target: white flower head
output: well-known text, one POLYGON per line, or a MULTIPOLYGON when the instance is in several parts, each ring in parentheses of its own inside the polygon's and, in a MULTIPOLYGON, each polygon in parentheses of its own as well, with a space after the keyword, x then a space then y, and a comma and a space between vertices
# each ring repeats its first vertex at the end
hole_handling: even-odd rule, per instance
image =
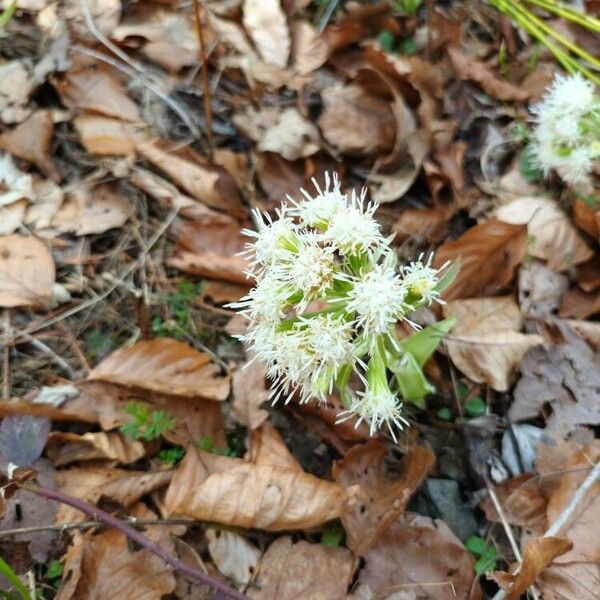
POLYGON ((240 309, 240 313, 247 317, 252 322, 258 322, 267 321, 272 323, 281 319, 284 317, 288 299, 294 291, 287 283, 283 282, 275 277, 264 277, 259 280, 255 287, 251 289, 249 293, 238 301, 227 305, 231 308, 240 309))
POLYGON ((403 283, 407 290, 407 294, 420 305, 424 304, 429 305, 435 300, 439 301, 440 291, 436 289, 439 282, 439 271, 442 269, 437 269, 431 266, 433 254, 430 255, 426 262, 422 262, 425 255, 421 254, 418 259, 403 267, 403 283))
POLYGON ((0 191, 0 206, 5 206, 22 199, 33 199, 34 195, 31 176, 19 170, 15 165, 10 154, 2 154, 0 157, 0 188, 4 191, 0 191))
POLYGON ((398 273, 384 263, 377 265, 364 275, 353 282, 353 288, 348 292, 347 311, 356 314, 356 325, 364 330, 365 335, 372 338, 388 331, 398 320, 402 318, 407 307, 405 303, 407 289, 398 273))
POLYGON ((389 245, 389 241, 383 237, 379 224, 373 216, 377 208, 377 204, 365 202, 366 190, 363 190, 359 196, 353 191, 345 209, 337 212, 333 215, 326 230, 321 236, 323 241, 333 247, 342 255, 357 255, 389 245))
POLYGON ((317 181, 313 178, 312 182, 318 193, 313 197, 306 190, 302 189, 301 192, 305 196, 305 200, 297 203, 292 200, 295 206, 292 211, 300 220, 303 225, 316 228, 321 230, 326 229, 334 215, 344 210, 347 204, 347 196, 341 192, 341 185, 336 173, 333 176, 333 181, 327 172, 325 175, 325 185, 323 191, 320 187, 317 181))
POLYGON ((548 90, 541 103, 537 106, 535 110, 539 118, 552 118, 556 117, 561 118, 568 114, 582 115, 591 109, 596 99, 593 84, 578 73, 568 76, 557 75, 548 90))

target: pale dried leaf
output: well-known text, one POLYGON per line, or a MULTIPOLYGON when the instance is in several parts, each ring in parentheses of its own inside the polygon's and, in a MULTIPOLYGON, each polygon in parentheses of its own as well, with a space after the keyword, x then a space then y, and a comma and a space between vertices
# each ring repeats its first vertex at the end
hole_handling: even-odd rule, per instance
POLYGON ((267 400, 269 393, 265 384, 266 376, 266 367, 249 353, 247 363, 234 372, 232 379, 233 407, 235 417, 238 422, 246 426, 251 430, 258 428, 268 417, 268 412, 262 406, 267 400))
POLYGON ((334 464, 333 473, 335 478, 348 492, 342 509, 341 520, 346 532, 348 547, 357 555, 363 555, 375 544, 377 540, 405 509, 412 495, 423 481, 435 462, 435 457, 431 451, 423 447, 416 446, 410 449, 403 461, 401 474, 392 478, 386 471, 384 460, 388 452, 387 445, 377 440, 372 440, 361 446, 355 446, 348 451, 344 458, 334 464))
POLYGON ((319 35, 315 29, 308 21, 300 20, 296 20, 291 24, 292 34, 292 61, 294 70, 301 75, 306 75, 314 71, 324 64, 332 52, 332 48, 327 39, 324 35, 319 35))
POLYGON ((119 119, 86 113, 73 118, 73 124, 78 134, 81 143, 89 153, 99 155, 130 156, 135 155, 135 140, 136 134, 132 124, 119 119))
POLYGON ((21 467, 28 467, 40 458, 50 432, 51 424, 48 419, 30 416, 12 416, 3 419, 0 425, 0 457, 8 462, 21 467))
POLYGON ((53 218, 52 223, 55 228, 62 233, 71 232, 78 236, 99 233, 104 233, 110 229, 122 227, 133 214, 134 209, 129 200, 125 198, 116 185, 107 183, 94 186, 88 185, 79 186, 69 194, 64 202, 53 218))
POLYGON ((121 348, 110 355, 90 372, 88 379, 107 382, 144 390, 193 398, 202 398, 221 401, 228 397, 230 385, 229 378, 219 376, 219 367, 211 363, 210 356, 198 351, 183 343, 169 338, 158 338, 151 340, 143 340, 129 347, 121 348))
POLYGON ((337 484, 321 480, 300 470, 283 467, 255 465, 236 459, 218 456, 190 449, 179 467, 167 492, 165 506, 169 514, 243 527, 276 531, 314 527, 338 517, 344 493, 343 489, 337 484))
POLYGON ((27 200, 19 200, 7 206, 0 205, 0 236, 4 236, 12 234, 23 224, 27 210, 28 204, 27 200))
POLYGON ((0 157, 0 208, 11 204, 18 200, 25 199, 33 199, 32 179, 31 175, 25 173, 17 168, 9 154, 2 154, 0 157))
POLYGON ((448 241, 441 245, 434 258, 434 265, 439 268, 448 261, 460 263, 459 275, 444 293, 446 299, 468 298, 481 295, 493 295, 505 289, 512 280, 515 267, 521 262, 527 250, 527 227, 523 225, 515 225, 496 220, 491 220, 471 228, 456 240, 448 241))
MULTIPOLYGON (((119 23, 121 18, 121 0, 84 0, 90 13, 93 22, 104 36, 110 37, 113 32, 119 23)), ((93 35, 85 21, 80 0, 67 0, 64 4, 64 11, 63 16, 67 21, 72 32, 76 37, 85 41, 96 42, 96 37, 93 35)))
POLYGON ((318 130, 315 125, 301 115, 296 108, 288 108, 279 114, 277 120, 273 126, 265 131, 263 136, 258 145, 259 150, 265 152, 274 152, 281 155, 287 160, 295 160, 308 157, 319 151, 320 147, 318 130))
POLYGON ((522 266, 519 272, 518 285, 520 310, 525 318, 542 319, 556 314, 569 285, 566 276, 556 273, 538 261, 529 261, 522 266))
POLYGON ((55 268, 52 256, 43 242, 34 237, 27 237, 18 235, 0 236, 0 306, 5 307, 30 306, 38 306, 47 304, 52 296, 53 287, 55 282, 55 268))
POLYGON ((243 23, 254 43, 263 61, 269 65, 273 65, 280 68, 286 68, 290 51, 290 35, 285 15, 281 7, 280 0, 245 0, 243 7, 243 23))
POLYGON ((210 529, 205 533, 208 540, 208 550, 212 559, 221 573, 238 584, 248 584, 253 576, 262 553, 259 549, 237 533, 225 530, 210 529))
POLYGON ((600 563, 569 563, 571 564, 551 565, 540 575, 538 583, 545 600, 597 600, 600 583, 600 563))
POLYGON ((55 217, 63 202, 64 198, 64 193, 61 187, 50 180, 35 176, 33 178, 33 189, 34 201, 28 207, 24 219, 25 224, 37 230, 47 229, 51 227, 55 217))
POLYGON ((582 239, 568 217, 558 206, 554 200, 542 197, 524 197, 518 198, 499 208, 496 212, 496 216, 500 221, 517 225, 527 225, 529 235, 532 240, 528 247, 528 254, 546 260, 550 269, 558 271, 563 271, 575 265, 586 261, 592 256, 593 252, 582 239))
POLYGON ((507 391, 510 385, 511 377, 518 367, 525 353, 531 348, 544 343, 540 335, 528 335, 519 333, 522 324, 520 311, 512 297, 453 300, 444 306, 444 316, 455 317, 457 322, 446 342, 450 357, 455 366, 474 382, 487 384, 497 391, 507 391))
POLYGON ((249 448, 246 459, 256 465, 271 466, 279 466, 291 469, 303 470, 300 464, 290 451, 278 430, 269 422, 265 422, 260 427, 251 432, 249 448))
POLYGON ((344 548, 328 548, 319 544, 312 544, 303 540, 294 542, 290 536, 282 536, 271 544, 260 561, 254 586, 248 590, 249 597, 258 600, 293 600, 301 598, 305 600, 342 600, 346 598, 346 592, 356 567, 356 562, 350 551, 344 548))
MULTIPOLYGON (((19 108, 26 104, 33 89, 33 85, 30 62, 26 60, 13 60, 0 65, 0 114, 12 108, 19 108)), ((2 114, 2 120, 7 123, 6 119, 2 114)))

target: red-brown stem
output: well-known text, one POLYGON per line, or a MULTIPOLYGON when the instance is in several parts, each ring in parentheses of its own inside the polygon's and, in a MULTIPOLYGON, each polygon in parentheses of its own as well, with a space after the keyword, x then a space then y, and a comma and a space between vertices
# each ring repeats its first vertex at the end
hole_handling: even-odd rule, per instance
POLYGON ((212 106, 210 85, 204 35, 201 18, 200 7, 200 0, 193 0, 195 20, 195 24, 199 45, 199 57, 202 68, 202 82, 204 90, 204 108, 209 157, 212 162, 213 154, 212 117, 212 106))
POLYGON ((176 570, 220 592, 233 600, 249 600, 247 596, 226 584, 215 579, 202 571, 191 566, 174 557, 165 550, 135 529, 109 513, 93 505, 59 491, 42 486, 26 484, 20 487, 25 490, 45 498, 66 504, 82 512, 91 518, 101 520, 104 524, 116 529, 133 541, 159 557, 176 570))

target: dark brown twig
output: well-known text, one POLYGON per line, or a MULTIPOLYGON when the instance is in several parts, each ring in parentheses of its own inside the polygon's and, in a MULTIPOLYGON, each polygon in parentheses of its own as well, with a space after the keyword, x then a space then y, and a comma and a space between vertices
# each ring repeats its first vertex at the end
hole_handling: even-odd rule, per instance
POLYGON ((234 600, 249 600, 247 596, 224 583, 174 557, 165 550, 135 529, 109 513, 93 505, 59 491, 41 486, 29 484, 23 484, 21 488, 42 497, 68 505, 80 511, 93 519, 97 519, 119 531, 128 538, 159 557, 176 570, 195 580, 207 585, 228 597, 234 600))
POLYGON ((212 163, 214 146, 213 145, 212 118, 212 102, 208 69, 208 65, 204 35, 202 24, 200 8, 200 0, 193 0, 196 32, 198 40, 199 50, 199 60, 202 66, 202 82, 204 90, 203 98, 209 158, 212 163))

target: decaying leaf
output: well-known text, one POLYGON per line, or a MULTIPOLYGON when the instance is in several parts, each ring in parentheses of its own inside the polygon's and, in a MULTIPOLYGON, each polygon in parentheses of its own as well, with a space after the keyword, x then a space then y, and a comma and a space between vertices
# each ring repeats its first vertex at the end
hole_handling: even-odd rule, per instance
POLYGON ((19 117, 23 107, 28 101, 34 85, 32 78, 31 62, 27 60, 12 60, 0 65, 0 114, 4 123, 23 120, 22 117, 19 119, 15 119, 11 112, 16 110, 19 117))
POLYGON ((285 15, 281 7, 280 0, 245 0, 243 8, 243 22, 261 57, 265 63, 283 68, 287 65, 290 49, 290 35, 285 15))
POLYGON ((527 227, 523 225, 515 225, 496 220, 491 220, 471 228, 456 240, 446 242, 440 246, 435 256, 434 265, 439 268, 447 261, 460 263, 460 270, 456 279, 443 294, 446 299, 468 298, 481 295, 493 295, 505 289, 513 278, 515 267, 521 262, 527 250, 527 227))
POLYGON ((364 556, 366 563, 358 578, 359 585, 354 597, 358 600, 367 600, 374 597, 388 598, 391 594, 405 591, 414 594, 413 598, 426 598, 430 600, 447 600, 453 598, 460 600, 473 600, 481 597, 481 591, 475 577, 473 558, 443 521, 437 520, 411 513, 406 513, 385 530, 374 547, 364 556))
POLYGON ((249 448, 246 458, 256 465, 262 465, 279 466, 292 469, 303 470, 297 459, 292 454, 286 445, 281 435, 275 427, 270 422, 265 422, 259 428, 252 431, 250 439, 249 448))
POLYGON ((51 459, 56 466, 61 466, 75 462, 101 459, 113 461, 122 464, 129 464, 135 462, 144 456, 146 452, 143 444, 138 441, 131 440, 116 432, 89 432, 81 435, 67 432, 53 432, 50 436, 46 449, 47 456, 51 459))
POLYGON ((347 545, 357 555, 363 555, 376 543, 378 539, 405 509, 412 495, 423 481, 436 459, 431 451, 423 447, 416 446, 409 450, 404 458, 400 475, 395 477, 390 476, 386 471, 384 460, 388 450, 385 444, 376 440, 372 440, 363 446, 355 446, 349 450, 343 459, 334 464, 333 473, 335 478, 347 491, 347 497, 342 508, 341 519, 347 535, 347 545))
POLYGON ((568 317, 578 319, 585 319, 600 312, 600 295, 596 292, 586 292, 576 287, 568 292, 564 297, 559 313, 560 317, 568 317))
POLYGON ((518 277, 519 291, 519 303, 522 314, 527 318, 540 319, 551 317, 556 313, 568 288, 568 279, 564 275, 556 273, 538 261, 529 261, 520 268, 518 277))
POLYGON ((48 419, 30 416, 12 416, 3 419, 0 425, 0 458, 19 467, 28 467, 40 458, 50 431, 51 424, 48 419))
POLYGON ((539 587, 545 600, 597 600, 598 591, 600 584, 600 563, 570 563, 558 565, 554 564, 545 569, 538 578, 539 587))
POLYGON ((241 225, 232 219, 224 220, 220 215, 215 218, 208 216, 192 221, 179 221, 174 228, 174 233, 177 239, 177 245, 173 254, 169 259, 169 264, 179 270, 197 275, 238 283, 249 283, 246 271, 248 263, 244 257, 238 254, 243 250, 248 239, 242 232, 241 225))
POLYGON ((583 240, 567 215, 561 211, 555 201, 547 198, 539 197, 526 197, 513 200, 496 211, 497 218, 501 221, 518 225, 526 225, 531 241, 528 247, 528 254, 546 260, 550 269, 562 271, 587 260, 592 256, 592 251, 583 240))
POLYGON ((18 235, 0 236, 0 306, 5 307, 30 306, 44 306, 51 300, 55 279, 55 268, 53 259, 45 244, 37 238, 18 235))
POLYGON ((253 356, 249 354, 247 363, 236 370, 232 377, 233 408, 236 420, 253 430, 260 426, 268 418, 268 413, 262 406, 267 400, 269 393, 265 385, 266 371, 264 364, 257 360, 253 360, 253 356))
POLYGON ((337 484, 321 480, 300 470, 277 466, 254 465, 237 459, 214 455, 190 449, 179 466, 166 494, 165 509, 169 514, 243 527, 276 531, 314 527, 339 516, 344 493, 343 488, 337 484))
POLYGON ((141 341, 129 347, 122 348, 114 352, 92 370, 89 375, 89 380, 113 383, 128 387, 191 398, 204 398, 210 400, 224 400, 229 394, 229 378, 219 376, 219 367, 211 363, 210 357, 181 342, 168 338, 157 338, 153 340, 141 341))
POLYGON ((431 208, 409 209, 402 212, 392 228, 396 235, 394 240, 400 243, 408 239, 413 239, 419 243, 423 240, 433 242, 439 242, 445 235, 447 228, 447 220, 449 216, 448 210, 444 207, 435 207, 431 208))
POLYGON ((288 108, 279 114, 275 123, 265 131, 257 146, 259 150, 265 152, 274 152, 279 154, 287 160, 294 160, 310 156, 319 151, 320 147, 318 130, 315 125, 303 117, 296 108, 288 108))
MULTIPOLYGON (((114 600, 118 598, 135 598, 141 600, 159 600, 174 591, 175 585, 173 569, 160 558, 147 550, 131 548, 126 537, 112 528, 100 533, 85 533, 75 532, 72 543, 66 555, 63 570, 63 583, 57 595, 57 600, 114 600)), ((150 527, 144 534, 170 553, 174 555, 174 547, 168 527, 150 527)), ((140 505, 133 512, 136 517, 147 520, 156 516, 148 509, 140 505)))
POLYGON ((349 550, 337 547, 329 548, 319 544, 312 544, 303 540, 294 542, 290 536, 283 536, 274 541, 269 547, 260 561, 254 585, 248 591, 249 597, 258 600, 270 600, 274 598, 281 600, 292 600, 300 598, 308 600, 342 600, 347 597, 346 592, 356 567, 356 561, 349 550))
POLYGON ((234 532, 226 530, 210 529, 205 533, 208 540, 208 549, 212 559, 221 573, 234 581, 236 585, 249 583, 256 570, 257 564, 261 556, 261 551, 242 536, 234 532))
POLYGON ((103 155, 130 156, 135 155, 135 143, 136 133, 132 124, 119 119, 93 114, 85 113, 74 118, 73 123, 82 144, 90 154, 103 155))
POLYGON ((523 555, 520 572, 516 575, 500 571, 494 572, 487 576, 495 581, 507 592, 505 600, 518 600, 534 582, 546 567, 557 557, 566 553, 573 545, 571 541, 556 537, 543 537, 533 539, 527 543, 523 555))
POLYGON ((530 348, 542 344, 543 340, 539 335, 528 335, 520 333, 522 321, 521 313, 513 297, 499 297, 497 298, 481 298, 451 301, 444 306, 444 316, 455 317, 457 321, 446 343, 451 360, 470 379, 478 383, 486 383, 498 391, 508 391, 511 378, 525 354, 530 348))

